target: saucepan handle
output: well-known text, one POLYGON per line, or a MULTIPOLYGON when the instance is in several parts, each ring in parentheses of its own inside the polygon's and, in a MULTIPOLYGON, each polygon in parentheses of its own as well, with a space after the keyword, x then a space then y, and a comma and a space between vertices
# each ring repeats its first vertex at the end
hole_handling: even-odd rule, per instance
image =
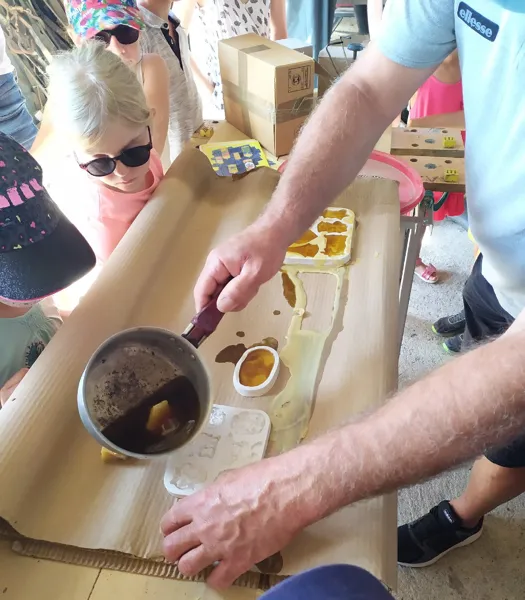
POLYGON ((234 278, 230 276, 225 283, 218 287, 208 304, 196 315, 192 319, 190 327, 182 335, 184 338, 197 348, 210 335, 215 331, 224 315, 217 307, 217 300, 224 287, 234 278))

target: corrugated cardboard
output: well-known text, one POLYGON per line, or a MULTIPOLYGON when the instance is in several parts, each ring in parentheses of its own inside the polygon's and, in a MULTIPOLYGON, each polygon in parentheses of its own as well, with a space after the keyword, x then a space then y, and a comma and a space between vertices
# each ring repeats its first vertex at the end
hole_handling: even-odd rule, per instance
POLYGON ((289 153, 300 129, 313 107, 314 75, 314 61, 301 53, 254 34, 247 34, 219 42, 219 57, 223 86, 226 120, 249 137, 258 139, 264 147, 278 157, 289 153))
MULTIPOLYGON (((94 557, 100 551, 100 564, 107 565, 109 550, 144 559, 137 564, 126 555, 119 560, 111 553, 112 568, 135 570, 147 560, 150 567, 140 570, 151 574, 168 572, 159 563, 161 544, 158 521, 173 501, 163 487, 164 460, 109 464, 101 463, 99 446, 82 427, 76 407, 76 390, 83 368, 98 345, 115 332, 138 325, 160 326, 181 333, 194 314, 193 285, 210 249, 253 221, 270 197, 280 176, 273 169, 258 169, 237 180, 216 176, 203 153, 190 149, 182 153, 105 266, 99 278, 34 365, 11 400, 0 412, 0 516, 22 535, 33 540, 76 547, 78 552, 18 542, 27 553, 83 564, 98 564, 94 557)), ((335 326, 318 370, 315 406, 309 428, 309 436, 315 436, 346 421, 351 415, 383 402, 396 385, 397 347, 397 283, 399 271, 399 208, 396 184, 383 179, 360 179, 335 202, 353 209, 359 221, 354 252, 355 264, 349 267, 335 326)), ((321 563, 348 562, 364 566, 390 586, 395 585, 396 504, 393 495, 355 504, 305 530, 283 553, 283 576, 321 563)), ((241 398, 232 387, 233 365, 216 363, 216 355, 227 345, 239 343, 251 344, 271 335, 283 345, 293 311, 283 297, 280 275, 265 284, 247 310, 225 316, 218 329, 198 350, 210 371, 214 398, 220 403, 264 409, 272 416, 272 396, 254 399, 241 398)), ((330 318, 333 305, 333 287, 314 281, 308 296, 308 327, 315 327, 319 320, 330 318)), ((276 388, 287 384, 284 370, 276 388)))

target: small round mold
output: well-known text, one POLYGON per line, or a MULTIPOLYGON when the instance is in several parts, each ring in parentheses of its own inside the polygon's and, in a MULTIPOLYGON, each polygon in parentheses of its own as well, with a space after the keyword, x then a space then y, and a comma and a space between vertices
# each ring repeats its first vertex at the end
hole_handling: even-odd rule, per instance
POLYGON ((236 364, 233 376, 233 384, 237 392, 244 397, 258 397, 267 394, 271 389, 275 383, 279 374, 280 362, 279 356, 274 348, 267 346, 258 346, 250 348, 244 353, 236 364))

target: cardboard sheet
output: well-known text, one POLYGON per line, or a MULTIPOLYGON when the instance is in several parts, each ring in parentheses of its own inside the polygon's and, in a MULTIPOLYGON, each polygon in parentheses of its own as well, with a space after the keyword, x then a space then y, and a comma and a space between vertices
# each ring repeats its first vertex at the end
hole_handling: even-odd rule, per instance
MULTIPOLYGON (((76 407, 76 387, 85 364, 97 346, 116 331, 139 325, 161 326, 181 333, 194 314, 192 287, 210 249, 254 220, 270 197, 280 175, 272 169, 258 169, 235 181, 215 175, 206 157, 197 150, 187 150, 176 160, 151 202, 143 210, 89 292, 46 349, 18 389, 14 399, 0 413, 0 516, 24 537, 93 550, 102 549, 156 560, 160 556, 159 518, 173 501, 163 487, 164 459, 107 466, 100 461, 98 445, 81 426, 76 407)), ((381 403, 397 382, 397 289, 399 274, 399 209, 396 184, 391 181, 360 179, 334 204, 353 208, 358 220, 353 265, 345 269, 339 309, 323 352, 316 384, 316 400, 308 436, 315 436, 346 421, 352 414, 381 403)), ((321 563, 346 561, 364 566, 390 586, 395 586, 395 497, 389 496, 352 506, 308 529, 284 551, 284 575, 321 563)), ((272 335, 282 349, 293 312, 282 293, 280 274, 264 287, 246 311, 226 316, 215 334, 199 350, 211 373, 213 394, 217 403, 266 409, 271 415, 272 398, 244 399, 232 387, 233 364, 215 362, 216 355, 228 345, 242 343, 250 345, 272 335)), ((334 303, 334 285, 325 285, 324 275, 309 274, 303 279, 308 299, 308 328, 325 327, 334 303)), ((273 392, 277 393, 285 387, 287 374, 285 368, 273 392)), ((80 562, 68 552, 55 551, 60 560, 80 562)))

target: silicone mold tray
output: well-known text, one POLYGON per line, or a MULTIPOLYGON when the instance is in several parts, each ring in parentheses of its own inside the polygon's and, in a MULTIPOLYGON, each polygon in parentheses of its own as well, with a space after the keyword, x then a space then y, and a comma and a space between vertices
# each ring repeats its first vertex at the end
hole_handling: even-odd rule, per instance
POLYGON ((214 481, 223 471, 241 467, 262 459, 267 447, 271 426, 269 417, 264 411, 252 409, 240 409, 228 406, 214 405, 208 425, 191 443, 177 451, 168 459, 164 477, 164 485, 170 494, 176 496, 187 496, 205 487, 214 481))
POLYGON ((316 265, 330 267, 338 267, 350 262, 353 232, 355 227, 355 215, 350 209, 329 207, 297 241, 289 247, 285 257, 284 265, 316 265))

